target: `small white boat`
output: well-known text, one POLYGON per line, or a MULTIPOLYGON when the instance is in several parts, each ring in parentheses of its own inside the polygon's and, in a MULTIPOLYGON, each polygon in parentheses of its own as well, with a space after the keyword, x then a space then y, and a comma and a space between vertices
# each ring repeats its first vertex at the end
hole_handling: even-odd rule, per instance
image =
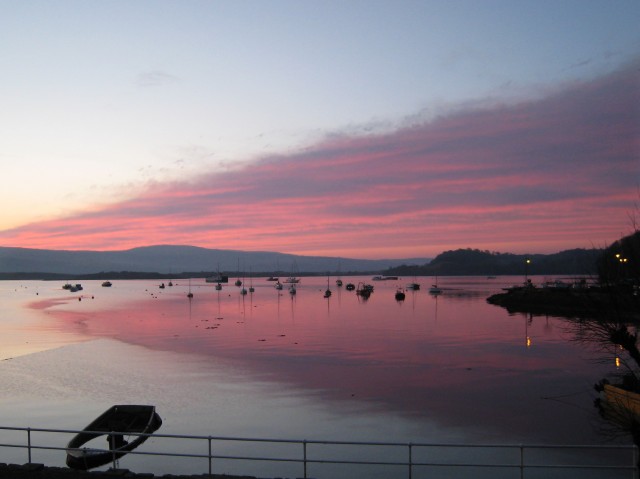
POLYGON ((438 287, 436 283, 429 288, 429 294, 436 295, 438 295, 442 293, 444 291, 439 287, 438 287))
POLYGON ((429 289, 429 294, 436 295, 438 295, 442 293, 443 291, 438 285, 438 275, 436 275, 435 278, 435 282, 429 289))

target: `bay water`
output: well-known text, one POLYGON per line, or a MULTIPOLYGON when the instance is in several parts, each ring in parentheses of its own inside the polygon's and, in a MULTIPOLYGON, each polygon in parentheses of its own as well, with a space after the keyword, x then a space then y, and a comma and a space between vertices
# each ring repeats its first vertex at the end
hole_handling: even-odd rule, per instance
MULTIPOLYGON (((58 282, 10 281, 0 282, 0 382, 0 426, 81 429, 113 404, 154 404, 163 420, 162 434, 313 440, 456 444, 591 444, 630 443, 630 438, 603 435, 603 421, 593 404, 596 394, 592 384, 616 371, 615 350, 578 341, 580 325, 565 318, 512 314, 485 301, 488 296, 521 281, 523 277, 439 277, 442 294, 435 296, 427 292, 433 278, 372 281, 370 277, 342 277, 344 284, 367 282, 376 288, 368 300, 335 285, 334 278, 304 277, 293 295, 261 277, 244 281, 256 291, 243 295, 231 282, 218 291, 203 279, 179 280, 161 290, 159 281, 113 281, 113 287, 101 287, 101 281, 84 281, 82 291, 71 293, 58 282), (423 285, 419 291, 407 290, 404 301, 395 300, 396 290, 415 280, 423 285), (323 297, 328 284, 333 295, 323 297)), ((207 464, 197 460, 128 455, 121 465, 137 472, 170 473, 207 473, 207 464)), ((301 477, 300 465, 220 460, 215 463, 215 473, 248 474, 260 477, 301 477)), ((153 438, 141 448, 207 454, 207 444, 153 438)), ((258 456, 272 452, 269 445, 240 443, 220 446, 219 453, 245 454, 248 447, 258 456)), ((64 451, 38 451, 34 461, 63 466, 64 451)), ((25 450, 3 450, 3 462, 26 463, 25 450)), ((375 477, 376 472, 348 470, 345 477, 375 477)), ((71 438, 56 436, 45 439, 60 446, 71 438)), ((319 465, 311 477, 323 477, 319 465)), ((534 283, 556 278, 533 277, 534 283)))

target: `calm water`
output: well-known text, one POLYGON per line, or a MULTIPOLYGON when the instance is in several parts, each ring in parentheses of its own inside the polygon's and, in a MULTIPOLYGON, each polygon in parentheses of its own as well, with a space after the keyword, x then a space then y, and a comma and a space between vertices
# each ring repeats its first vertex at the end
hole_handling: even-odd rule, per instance
MULTIPOLYGON (((0 425, 79 429, 114 403, 154 403, 164 422, 161 433, 304 439, 454 443, 603 444, 611 440, 601 434, 602 422, 593 405, 593 384, 615 369, 613 350, 610 357, 574 340, 577 328, 562 318, 510 315, 503 309, 486 303, 486 296, 523 280, 519 277, 491 279, 476 277, 440 278, 444 294, 432 297, 427 291, 432 278, 418 278, 423 290, 407 292, 404 302, 394 300, 395 289, 412 280, 373 282, 368 278, 345 277, 343 282, 371 281, 376 291, 365 301, 331 281, 332 297, 323 299, 327 278, 303 278, 294 297, 260 277, 251 280, 256 292, 242 296, 232 283, 219 292, 202 280, 191 281, 192 300, 187 300, 188 281, 161 290, 155 281, 115 281, 112 288, 102 288, 99 282, 83 282, 84 291, 70 294, 56 282, 4 282, 0 284, 2 335, 0 342, 0 377, 2 381, 0 425)), ((127 456, 121 466, 143 472, 206 472, 205 465, 191 471, 188 463, 127 456)), ((268 475, 301 476, 299 470, 253 469, 251 464, 228 463, 216 472, 268 475)), ((37 462, 62 465, 65 456, 59 453, 44 453, 37 462)), ((3 453, 3 461, 26 462, 23 452, 3 453)))

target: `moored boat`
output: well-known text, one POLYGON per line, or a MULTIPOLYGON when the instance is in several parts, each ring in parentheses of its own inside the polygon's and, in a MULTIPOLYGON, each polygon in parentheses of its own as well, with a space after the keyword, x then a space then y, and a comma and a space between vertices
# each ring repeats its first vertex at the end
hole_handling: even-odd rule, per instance
POLYGON ((155 406, 145 405, 115 405, 106 411, 70 440, 66 448, 66 465, 74 469, 86 470, 101 466, 121 457, 138 447, 148 439, 148 435, 159 429, 162 424, 162 420, 155 410, 155 406), (82 447, 93 439, 104 435, 107 436, 108 447, 104 449, 82 447), (136 436, 130 442, 125 440, 124 435, 136 436))
POLYGON ((429 288, 429 294, 436 295, 438 295, 442 293, 444 291, 439 287, 438 287, 436 283, 429 288))
POLYGON ((372 285, 360 282, 356 290, 356 294, 364 298, 369 298, 374 289, 372 285))
POLYGON ((210 276, 205 278, 205 282, 208 283, 228 283, 228 277, 229 276, 218 273, 216 275, 210 276))
POLYGON ((329 298, 332 294, 332 292, 329 286, 329 274, 327 277, 327 287, 324 294, 324 298, 329 298))

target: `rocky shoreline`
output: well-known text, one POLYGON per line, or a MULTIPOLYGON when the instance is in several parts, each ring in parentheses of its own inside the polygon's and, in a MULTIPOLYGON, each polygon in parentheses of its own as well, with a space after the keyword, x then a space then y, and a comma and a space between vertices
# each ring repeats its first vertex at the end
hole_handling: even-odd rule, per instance
POLYGON ((585 317, 597 319, 613 317, 634 320, 640 320, 640 297, 631 290, 627 291, 608 288, 594 288, 590 287, 578 288, 569 287, 563 288, 529 286, 510 288, 503 293, 495 294, 486 299, 488 303, 506 308, 511 313, 529 313, 539 315, 572 316, 585 317))

